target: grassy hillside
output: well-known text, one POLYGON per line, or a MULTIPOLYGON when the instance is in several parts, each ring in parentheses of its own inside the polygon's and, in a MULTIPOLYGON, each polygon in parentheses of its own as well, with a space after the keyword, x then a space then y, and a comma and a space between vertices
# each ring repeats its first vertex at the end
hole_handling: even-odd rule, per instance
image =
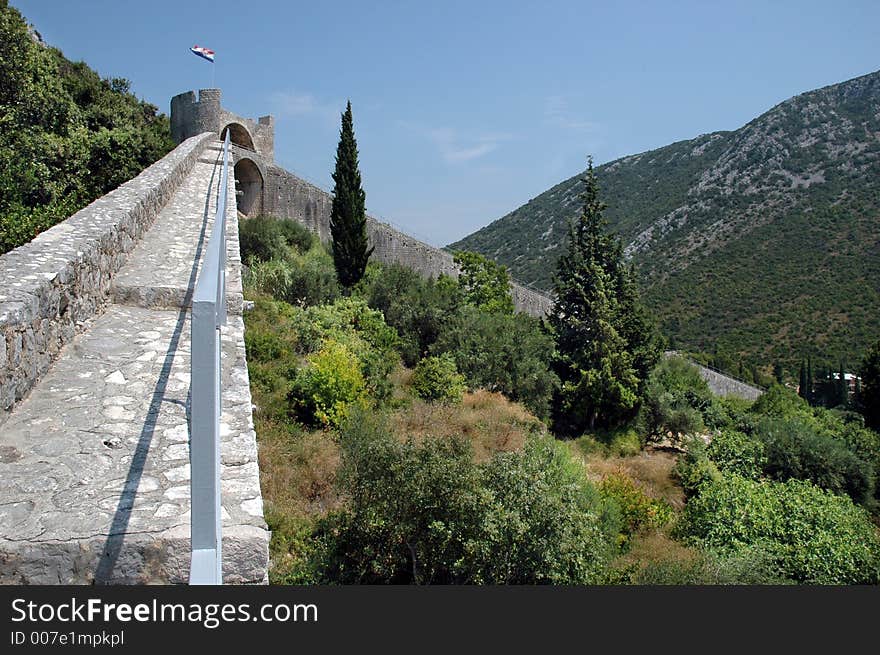
POLYGON ((83 62, 71 62, 58 50, 45 45, 37 33, 30 30, 19 12, 0 0, 0 254, 17 247, 135 175, 173 148, 167 116, 158 113, 155 106, 137 99, 129 90, 129 81, 120 78, 103 79, 83 62))
MULTIPOLYGON (((880 131, 880 73, 874 73, 792 98, 735 131, 713 133, 614 161, 597 169, 610 221, 639 267, 646 300, 658 314, 665 334, 680 348, 719 353, 769 367, 779 360, 791 373, 803 355, 835 365, 841 360, 854 364, 870 341, 880 333, 880 131)), ((565 237, 567 221, 579 212, 580 174, 561 183, 484 228, 449 247, 482 252, 509 266, 515 279, 549 290, 555 262, 565 237)))

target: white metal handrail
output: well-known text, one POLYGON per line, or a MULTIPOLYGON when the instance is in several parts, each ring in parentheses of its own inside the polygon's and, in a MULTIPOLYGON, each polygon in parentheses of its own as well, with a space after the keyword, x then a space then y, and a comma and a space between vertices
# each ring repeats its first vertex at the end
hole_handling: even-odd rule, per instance
POLYGON ((227 129, 223 150, 223 159, 215 218, 193 297, 191 328, 191 408, 190 431, 191 507, 191 563, 189 583, 193 585, 222 585, 222 536, 220 490, 220 428, 221 402, 220 327, 226 323, 226 209, 230 136, 227 129))

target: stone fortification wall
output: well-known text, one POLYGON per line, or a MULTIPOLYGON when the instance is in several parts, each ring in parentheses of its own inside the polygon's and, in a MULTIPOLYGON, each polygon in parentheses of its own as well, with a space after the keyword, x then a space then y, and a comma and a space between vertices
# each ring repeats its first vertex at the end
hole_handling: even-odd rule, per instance
POLYGON ((764 393, 764 389, 758 387, 727 375, 716 369, 704 365, 677 351, 667 351, 663 354, 667 357, 681 357, 695 367, 714 395, 723 396, 733 396, 752 401, 756 400, 764 393))
POLYGON ((246 135, 236 129, 232 129, 232 140, 239 145, 255 151, 266 161, 271 162, 274 157, 274 120, 272 116, 263 116, 256 120, 245 118, 224 109, 221 105, 222 93, 220 89, 200 89, 197 100, 195 92, 191 91, 174 96, 171 101, 171 127, 172 137, 179 143, 186 139, 204 132, 212 132, 218 136, 227 125, 233 124, 244 127, 246 135))
MULTIPOLYGON (((264 213, 277 218, 296 220, 320 236, 321 240, 327 242, 331 239, 329 224, 332 199, 327 192, 280 167, 268 164, 265 168, 264 188, 262 201, 264 213)), ((459 272, 450 253, 432 246, 403 233, 389 225, 368 216, 367 229, 371 245, 375 248, 373 258, 384 263, 398 263, 427 276, 436 277, 442 274, 457 276, 459 272)), ((547 296, 512 282, 511 291, 516 310, 535 316, 543 316, 549 311, 552 300, 547 296)))
POLYGON ((112 277, 189 172, 213 134, 205 134, 190 138, 139 175, 38 236, 31 242, 0 256, 0 417, 28 392, 46 371, 62 346, 84 327, 85 322, 101 312, 108 300, 112 277))
POLYGON ((701 376, 707 383, 711 391, 715 394, 721 396, 732 396, 754 401, 763 394, 763 390, 736 379, 730 377, 716 370, 694 363, 698 370, 701 376))

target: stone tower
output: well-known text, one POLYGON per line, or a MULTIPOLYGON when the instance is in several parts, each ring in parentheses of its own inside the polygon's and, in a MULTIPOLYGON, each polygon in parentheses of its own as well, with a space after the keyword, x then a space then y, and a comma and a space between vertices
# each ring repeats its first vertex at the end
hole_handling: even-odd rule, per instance
POLYGON ((175 141, 179 143, 188 138, 204 132, 215 132, 219 137, 228 127, 231 134, 231 142, 243 149, 257 153, 265 162, 272 162, 274 158, 274 120, 272 116, 264 116, 256 120, 241 117, 226 110, 221 105, 221 89, 200 89, 197 100, 195 93, 191 91, 174 96, 171 101, 171 133, 175 141))

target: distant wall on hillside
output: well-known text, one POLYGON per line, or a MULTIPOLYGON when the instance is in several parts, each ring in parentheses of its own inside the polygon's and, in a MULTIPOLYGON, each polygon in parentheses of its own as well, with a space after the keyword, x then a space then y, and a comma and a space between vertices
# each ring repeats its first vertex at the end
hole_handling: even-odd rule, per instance
POLYGON ((665 351, 665 357, 682 357, 697 369, 700 375, 715 395, 722 396, 733 396, 752 401, 756 400, 764 393, 764 389, 758 387, 727 375, 716 369, 704 365, 676 351, 665 351))

